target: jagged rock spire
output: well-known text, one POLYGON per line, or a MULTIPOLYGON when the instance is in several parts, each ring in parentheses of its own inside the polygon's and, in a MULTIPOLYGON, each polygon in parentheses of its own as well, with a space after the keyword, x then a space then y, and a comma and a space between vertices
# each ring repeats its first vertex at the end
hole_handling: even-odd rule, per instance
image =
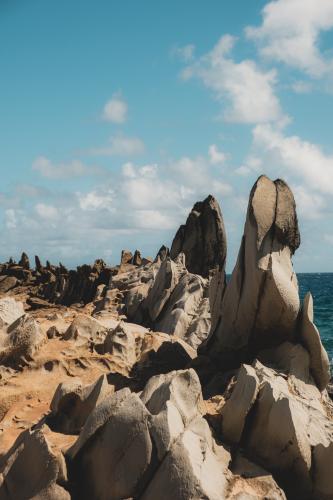
POLYGON ((224 268, 226 256, 226 236, 222 214, 218 203, 214 197, 210 195, 205 200, 195 203, 187 219, 186 224, 180 226, 173 240, 170 252, 171 259, 175 259, 181 252, 185 254, 186 269, 193 274, 198 274, 206 278, 209 276, 210 270, 217 268, 224 268))
POLYGON ((295 203, 292 192, 283 180, 272 181, 265 176, 260 176, 251 191, 244 232, 237 262, 224 295, 221 311, 221 321, 217 326, 215 332, 211 332, 208 348, 210 354, 214 357, 222 357, 232 363, 233 355, 238 361, 251 358, 251 354, 261 348, 278 344, 286 340, 293 340, 296 334, 296 326, 300 308, 297 279, 292 266, 291 257, 300 244, 295 203))

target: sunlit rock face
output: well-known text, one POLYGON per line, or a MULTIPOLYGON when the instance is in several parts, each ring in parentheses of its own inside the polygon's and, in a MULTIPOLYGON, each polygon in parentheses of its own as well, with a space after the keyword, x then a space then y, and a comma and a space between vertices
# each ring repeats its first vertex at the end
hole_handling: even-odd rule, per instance
MULTIPOLYGON (((294 197, 286 183, 280 180, 272 181, 265 176, 260 176, 251 191, 243 237, 236 265, 224 295, 220 315, 220 320, 211 336, 208 349, 211 356, 218 357, 222 354, 230 359, 246 359, 261 348, 279 344, 286 340, 294 340, 296 333, 296 329, 300 306, 297 279, 293 270, 291 257, 300 243, 294 197)), ((217 323, 213 318, 213 323, 217 323)))

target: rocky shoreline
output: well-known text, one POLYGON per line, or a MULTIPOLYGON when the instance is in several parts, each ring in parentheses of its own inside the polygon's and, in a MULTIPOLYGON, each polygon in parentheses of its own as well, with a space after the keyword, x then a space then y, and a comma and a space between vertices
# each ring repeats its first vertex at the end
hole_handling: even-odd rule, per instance
POLYGON ((186 221, 178 230, 169 249, 163 245, 154 259, 123 250, 119 266, 109 267, 102 260, 70 270, 61 265, 42 264, 37 256, 33 268, 24 252, 18 264, 11 259, 0 267, 0 500, 37 499, 140 499, 144 500, 231 499, 300 499, 329 500, 333 498, 333 405, 327 390, 330 380, 329 360, 313 320, 313 300, 309 293, 301 304, 291 257, 301 244, 293 193, 285 182, 260 176, 251 190, 241 247, 230 281, 226 281, 227 242, 222 213, 216 200, 211 196, 195 204, 186 221))

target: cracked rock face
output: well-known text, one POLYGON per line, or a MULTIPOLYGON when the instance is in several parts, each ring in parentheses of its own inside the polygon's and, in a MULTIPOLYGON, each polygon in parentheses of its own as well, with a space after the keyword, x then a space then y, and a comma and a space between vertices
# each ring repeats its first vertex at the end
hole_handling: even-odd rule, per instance
POLYGON ((328 412, 328 407, 317 388, 310 383, 299 383, 299 379, 290 373, 286 375, 255 361, 252 366, 243 365, 240 369, 232 393, 221 410, 222 418, 222 433, 226 440, 240 445, 256 458, 256 462, 263 465, 279 478, 290 498, 333 498, 333 478, 330 467, 333 454, 333 424, 328 412))
POLYGON ((242 242, 237 262, 224 295, 221 310, 221 320, 218 324, 214 318, 212 323, 217 325, 214 333, 212 333, 208 350, 213 357, 223 356, 236 361, 249 359, 260 348, 277 345, 286 340, 292 341, 295 337, 300 306, 297 279, 293 270, 291 258, 300 242, 294 198, 287 184, 280 180, 273 182, 263 175, 258 179, 251 192, 242 242))
POLYGON ((212 500, 222 499, 225 494, 230 473, 228 469, 230 454, 221 446, 217 446, 212 437, 207 422, 202 418, 200 406, 202 402, 201 389, 198 378, 193 370, 186 370, 152 377, 140 397, 126 389, 119 391, 99 405, 89 418, 77 442, 69 452, 75 472, 82 478, 80 498, 125 498, 138 497, 152 500, 157 498, 168 499, 208 498, 212 500))

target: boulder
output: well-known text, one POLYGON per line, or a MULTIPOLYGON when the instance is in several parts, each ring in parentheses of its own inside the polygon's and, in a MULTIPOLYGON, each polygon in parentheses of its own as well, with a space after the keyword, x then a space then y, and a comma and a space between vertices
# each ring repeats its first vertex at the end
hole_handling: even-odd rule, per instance
POLYGON ((181 253, 185 254, 186 267, 190 273, 197 274, 202 276, 208 278, 210 270, 218 268, 224 270, 226 255, 226 237, 222 215, 219 205, 215 198, 210 195, 201 202, 197 202, 193 207, 188 217, 185 225, 180 226, 173 240, 170 252, 170 257, 174 260, 181 253))
POLYGON ((71 496, 62 485, 66 482, 67 476, 65 460, 61 454, 55 454, 52 450, 44 434, 45 427, 44 426, 23 432, 17 439, 12 447, 0 460, 0 496, 1 500, 25 499, 48 500, 70 500, 71 496))
POLYGON ((90 414, 99 403, 112 392, 112 387, 108 384, 106 376, 104 374, 94 383, 90 385, 83 385, 81 380, 77 379, 59 384, 51 402, 50 407, 52 413, 48 420, 50 427, 58 432, 66 434, 75 434, 79 433, 90 414))
POLYGON ((89 343, 95 344, 102 343, 104 340, 108 331, 106 327, 98 321, 90 316, 79 314, 73 321, 64 334, 63 337, 64 340, 75 340, 78 345, 89 343))
POLYGON ((77 481, 77 498, 86 499, 130 498, 139 496, 142 491, 142 479, 147 474, 153 453, 153 445, 149 431, 150 414, 137 394, 132 393, 126 388, 105 399, 91 414, 85 424, 77 441, 68 453, 73 462, 73 474, 77 481))
POLYGON ((46 340, 46 336, 42 332, 37 323, 30 315, 26 314, 19 318, 6 329, 0 336, 0 364, 10 364, 16 366, 27 363, 33 359, 35 353, 46 340))
POLYGON ((110 329, 107 334, 104 341, 103 349, 104 353, 110 353, 117 365, 122 366, 128 373, 137 360, 140 348, 140 341, 142 338, 142 333, 139 332, 135 333, 128 328, 126 323, 122 322, 114 329, 110 329))
POLYGON ((254 361, 252 371, 247 367, 242 367, 231 395, 222 408, 222 429, 224 434, 230 441, 237 442, 254 458, 256 463, 265 467, 278 481, 290 498, 310 498, 316 500, 333 497, 333 478, 330 467, 333 451, 333 424, 331 416, 333 407, 328 398, 323 400, 319 390, 310 383, 297 384, 294 377, 279 373, 276 369, 266 367, 258 361, 254 361), (224 419, 223 414, 228 416, 227 423, 224 419), (233 410, 235 419, 230 418, 233 410), (244 429, 241 434, 240 427, 244 429))
POLYGON ((202 399, 200 383, 193 369, 165 374, 151 378, 140 397, 126 389, 117 392, 97 406, 88 419, 77 441, 68 453, 75 476, 80 479, 79 498, 112 498, 173 499, 205 498, 221 500, 226 496, 231 473, 228 469, 230 454, 221 446, 217 445, 211 435, 208 424, 203 418, 201 412, 202 399))
POLYGON ((2 293, 6 293, 14 288, 19 284, 19 280, 13 276, 10 276, 4 275, 0 277, 0 292, 2 293))

